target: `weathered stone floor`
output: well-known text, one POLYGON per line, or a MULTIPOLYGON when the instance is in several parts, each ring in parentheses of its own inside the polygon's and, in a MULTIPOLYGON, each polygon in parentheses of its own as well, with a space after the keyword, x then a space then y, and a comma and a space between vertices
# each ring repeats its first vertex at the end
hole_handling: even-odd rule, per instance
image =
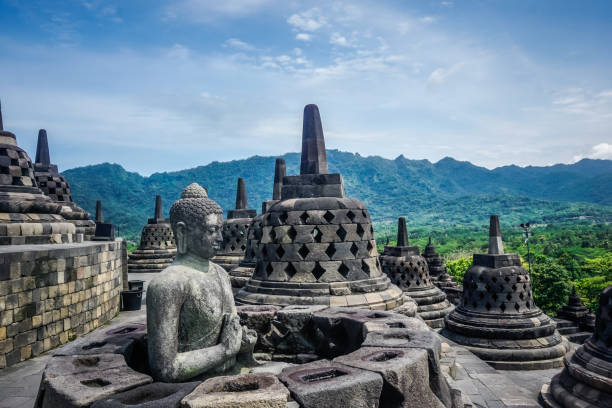
MULTIPOLYGON (((505 407, 541 407, 537 397, 543 383, 547 383, 560 369, 525 371, 507 371, 495 370, 464 348, 442 337, 441 341, 449 346, 443 346, 443 355, 441 361, 442 368, 447 371, 453 379, 454 386, 460 389, 469 399, 474 407, 498 408, 505 407)), ((33 408, 42 373, 51 353, 46 354, 0 371, 0 408, 33 408)), ((143 308, 138 312, 122 312, 107 325, 100 329, 106 329, 133 321, 143 321, 145 317, 145 299, 143 295, 143 308)), ((145 286, 156 274, 140 274, 130 274, 130 279, 145 280, 145 286)))

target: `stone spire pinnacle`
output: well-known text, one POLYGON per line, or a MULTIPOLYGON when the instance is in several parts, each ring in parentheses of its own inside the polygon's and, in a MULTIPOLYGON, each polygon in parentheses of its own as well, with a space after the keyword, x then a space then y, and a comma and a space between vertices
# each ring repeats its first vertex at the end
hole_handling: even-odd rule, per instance
POLYGON ((491 215, 490 220, 489 243, 488 254, 504 254, 504 252, 499 221, 499 217, 496 215, 491 215))
POLYGON ((35 163, 39 163, 46 166, 50 166, 50 158, 47 134, 45 129, 40 129, 38 135, 37 147, 35 159, 35 163))
POLYGON ((1 100, 0 102, 0 131, 3 131, 4 130, 3 127, 2 113, 1 106, 1 100))
POLYGON ((154 215, 155 219, 162 219, 163 217, 162 200, 160 195, 156 195, 155 209, 155 213, 154 215))
POLYGON ((300 174, 328 174, 328 165, 326 157, 325 144, 321 121, 319 111, 317 105, 313 104, 305 105, 304 109, 302 143, 302 149, 300 174))
POLYGON ((97 199, 96 204, 95 223, 103 223, 104 221, 103 215, 102 212, 102 205, 100 200, 98 200, 97 199))
POLYGON ((236 205, 235 209, 238 210, 244 209, 248 209, 248 204, 246 192, 245 183, 243 178, 238 178, 238 181, 236 197, 236 205))
POLYGON ((399 217, 398 220, 398 226, 397 245, 398 247, 407 246, 409 245, 407 230, 405 217, 399 217))
POLYGON ((281 200, 281 193, 282 189, 283 179, 286 175, 286 164, 284 158, 277 158, 275 164, 274 184, 273 191, 273 200, 281 200))

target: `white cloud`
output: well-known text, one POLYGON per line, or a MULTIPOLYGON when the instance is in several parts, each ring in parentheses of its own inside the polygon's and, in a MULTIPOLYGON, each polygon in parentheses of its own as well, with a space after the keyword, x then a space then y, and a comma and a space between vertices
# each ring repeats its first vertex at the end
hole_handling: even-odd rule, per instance
POLYGON ((186 59, 190 57, 190 50, 187 46, 180 44, 176 43, 166 52, 167 56, 173 58, 182 59, 186 59))
POLYGON ((291 25, 296 30, 313 32, 325 25, 326 20, 320 13, 319 8, 314 8, 307 11, 300 13, 293 14, 287 19, 287 23, 291 25))
POLYGON ((310 34, 306 33, 298 33, 295 38, 298 40, 307 42, 312 40, 312 36, 310 34))
POLYGON ((273 0, 225 0, 221 1, 215 0, 179 0, 166 7, 163 18, 165 20, 186 19, 192 21, 206 23, 212 22, 220 16, 234 18, 243 17, 254 13, 273 2, 273 0))
POLYGON ((256 49, 253 46, 239 39, 235 38, 230 38, 224 42, 224 46, 240 50, 246 51, 250 51, 256 49))
POLYGON ((348 40, 343 36, 336 32, 333 32, 330 38, 330 42, 331 44, 345 47, 349 47, 351 46, 348 40))
POLYGON ((449 7, 449 8, 454 6, 454 2, 452 1, 443 1, 439 4, 444 7, 449 7))
POLYGON ((437 86, 441 85, 462 68, 464 64, 462 61, 453 65, 448 68, 438 68, 433 71, 429 76, 427 82, 428 85, 437 86))
POLYGON ((425 17, 421 17, 419 20, 421 23, 428 24, 434 23, 436 20, 436 18, 431 16, 423 16, 425 17))
POLYGON ((578 155, 574 156, 573 162, 577 162, 585 158, 598 159, 603 159, 612 160, 612 144, 606 143, 601 143, 592 147, 591 152, 586 154, 578 155))

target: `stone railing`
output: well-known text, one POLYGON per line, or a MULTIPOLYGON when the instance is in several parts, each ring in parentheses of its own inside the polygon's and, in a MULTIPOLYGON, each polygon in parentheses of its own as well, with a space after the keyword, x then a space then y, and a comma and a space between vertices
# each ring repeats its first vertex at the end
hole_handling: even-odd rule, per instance
POLYGON ((16 364, 67 342, 100 326, 115 316, 119 312, 123 273, 127 263, 124 240, 109 242, 86 242, 75 244, 31 245, 0 246, 0 369, 16 364))

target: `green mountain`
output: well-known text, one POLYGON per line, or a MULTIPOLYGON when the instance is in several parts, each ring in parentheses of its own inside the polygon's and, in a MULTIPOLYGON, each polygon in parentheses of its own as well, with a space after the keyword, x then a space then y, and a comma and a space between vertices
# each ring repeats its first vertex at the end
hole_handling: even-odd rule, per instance
MULTIPOLYGON (((410 160, 401 155, 393 160, 332 150, 327 150, 330 172, 339 172, 343 174, 348 195, 362 200, 368 207, 375 222, 381 223, 394 222, 398 216, 406 216, 409 225, 439 228, 472 224, 479 225, 487 223, 489 213, 499 213, 504 224, 514 224, 526 221, 547 223, 576 218, 592 218, 598 221, 612 221, 612 161, 586 159, 571 165, 557 165, 545 167, 531 167, 506 166, 491 170, 447 157, 434 164, 426 160, 410 160)), ((207 165, 175 172, 154 173, 149 178, 124 170, 120 165, 106 163, 67 170, 63 174, 70 182, 74 200, 89 212, 94 212, 96 199, 102 200, 105 218, 119 227, 121 235, 131 239, 138 239, 142 227, 153 213, 155 195, 160 194, 163 198, 165 214, 187 185, 196 182, 208 188, 210 196, 226 210, 234 207, 237 176, 245 178, 250 207, 260 210, 262 201, 271 199, 275 157, 254 156, 247 159, 227 162, 213 162, 207 165)), ((288 174, 298 174, 300 157, 298 153, 284 154, 288 174)))

